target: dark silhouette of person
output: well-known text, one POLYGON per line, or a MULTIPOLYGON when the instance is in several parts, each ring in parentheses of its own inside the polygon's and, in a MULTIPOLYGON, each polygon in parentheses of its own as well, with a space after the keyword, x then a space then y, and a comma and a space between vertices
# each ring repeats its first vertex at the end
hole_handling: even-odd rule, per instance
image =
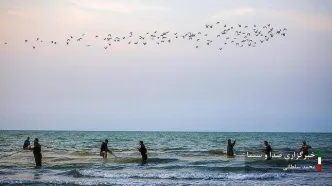
POLYGON ((144 141, 141 141, 139 142, 141 147, 139 148, 138 149, 141 154, 143 163, 146 163, 147 161, 147 157, 148 159, 147 154, 147 150, 143 142, 144 141))
POLYGON ((267 157, 266 160, 271 160, 272 159, 271 155, 272 151, 272 149, 270 145, 267 141, 264 141, 265 149, 264 148, 263 153, 264 151, 267 157))
POLYGON ((30 139, 28 136, 24 143, 23 148, 24 150, 28 150, 28 148, 30 145, 30 139))
POLYGON ((108 147, 108 140, 106 139, 102 144, 101 146, 100 155, 101 156, 105 159, 107 159, 107 152, 108 152, 112 153, 113 152, 109 150, 108 147))
POLYGON ((39 139, 37 138, 35 138, 34 141, 34 146, 32 147, 28 147, 28 149, 33 151, 34 156, 36 165, 36 168, 40 168, 42 165, 42 161, 41 146, 39 143, 39 139))
POLYGON ((236 141, 235 139, 233 143, 231 143, 231 139, 228 139, 227 150, 227 156, 232 157, 234 156, 234 153, 233 148, 236 142, 236 141))
POLYGON ((303 144, 300 150, 298 151, 301 152, 302 150, 302 155, 301 156, 304 160, 305 156, 309 156, 307 155, 309 154, 308 149, 312 147, 308 145, 307 146, 306 141, 303 141, 303 144))

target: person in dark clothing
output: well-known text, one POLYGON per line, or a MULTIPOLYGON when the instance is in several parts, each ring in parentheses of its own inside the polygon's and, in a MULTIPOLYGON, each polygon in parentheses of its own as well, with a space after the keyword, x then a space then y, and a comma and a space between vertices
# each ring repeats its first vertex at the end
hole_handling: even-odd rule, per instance
POLYGON ((142 147, 138 148, 138 149, 141 154, 143 163, 146 163, 147 161, 147 157, 148 159, 147 154, 147 150, 143 142, 144 141, 140 141, 140 146, 142 147))
POLYGON ((107 139, 102 143, 100 152, 100 156, 103 156, 104 159, 107 159, 107 152, 108 152, 112 153, 113 152, 109 150, 108 147, 108 140, 107 139))
POLYGON ((24 150, 28 150, 28 148, 30 145, 30 140, 29 142, 30 138, 28 136, 24 143, 23 148, 24 150))
POLYGON ((231 139, 228 139, 227 150, 227 156, 229 157, 233 157, 234 155, 234 153, 233 148, 236 142, 236 141, 235 139, 233 143, 231 143, 231 139))
POLYGON ((266 160, 271 160, 272 159, 271 155, 272 153, 272 149, 270 145, 269 145, 267 141, 264 141, 265 149, 264 148, 263 153, 264 151, 267 157, 266 160))
POLYGON ((300 150, 299 149, 299 154, 302 150, 302 156, 301 156, 304 160, 305 156, 309 156, 307 155, 309 154, 308 149, 312 147, 308 145, 307 146, 306 141, 303 141, 303 144, 300 150))
POLYGON ((35 138, 34 142, 34 146, 32 147, 29 146, 28 149, 33 151, 34 156, 36 165, 36 168, 40 168, 42 165, 42 161, 41 146, 39 143, 39 142, 38 138, 35 138))

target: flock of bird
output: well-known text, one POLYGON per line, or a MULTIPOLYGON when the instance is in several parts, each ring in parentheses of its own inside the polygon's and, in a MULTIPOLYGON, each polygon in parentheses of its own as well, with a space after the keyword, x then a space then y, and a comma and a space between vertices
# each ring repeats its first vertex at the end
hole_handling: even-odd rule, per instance
MULTIPOLYGON (((134 37, 134 33, 130 32, 124 36, 113 36, 111 33, 103 37, 99 35, 94 35, 94 39, 100 39, 104 40, 104 45, 103 47, 105 50, 110 48, 117 43, 121 42, 125 42, 129 45, 141 45, 154 44, 158 46, 168 43, 171 43, 175 40, 188 40, 193 42, 193 46, 197 49, 201 47, 208 47, 212 45, 217 45, 220 51, 224 49, 228 45, 232 44, 238 47, 255 47, 259 44, 265 43, 277 36, 286 36, 286 28, 281 29, 273 28, 270 23, 260 27, 253 25, 252 26, 237 24, 236 26, 226 25, 221 25, 219 21, 213 24, 206 24, 204 32, 203 31, 195 32, 187 32, 183 34, 178 34, 177 32, 171 33, 170 31, 162 32, 158 31, 148 32, 145 34, 134 37), (215 31, 218 26, 220 30, 215 32, 212 34, 207 32, 215 31), (213 36, 213 40, 209 37, 213 36)), ((73 42, 81 42, 86 37, 86 33, 79 36, 70 36, 64 41, 65 45, 69 45, 73 42)), ((34 41, 33 45, 30 45, 32 49, 36 49, 37 43, 43 43, 44 41, 37 37, 34 41)), ((58 45, 58 41, 47 41, 54 45, 58 45)), ((25 41, 26 44, 33 42, 27 39, 25 41)), ((90 47, 92 44, 86 44, 86 47, 90 47)), ((9 43, 5 42, 5 46, 9 43)))

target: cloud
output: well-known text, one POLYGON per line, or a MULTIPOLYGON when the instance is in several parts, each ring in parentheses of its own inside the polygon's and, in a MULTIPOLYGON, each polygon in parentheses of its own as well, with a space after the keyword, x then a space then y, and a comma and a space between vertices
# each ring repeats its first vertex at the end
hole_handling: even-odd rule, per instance
POLYGON ((221 12, 212 16, 211 19, 215 20, 218 19, 226 19, 224 20, 230 19, 236 17, 244 16, 253 14, 255 11, 255 9, 251 8, 238 8, 240 9, 235 9, 227 11, 221 12))
POLYGON ((98 0, 67 0, 71 3, 80 7, 86 8, 88 9, 101 10, 115 12, 126 13, 130 13, 140 11, 166 11, 167 9, 163 7, 154 6, 143 4, 138 1, 132 2, 122 2, 112 1, 102 2, 98 0))
POLYGON ((307 13, 280 11, 270 11, 270 14, 273 16, 284 19, 284 20, 289 21, 293 24, 305 29, 312 30, 323 30, 332 31, 332 16, 325 15, 317 13, 307 13))

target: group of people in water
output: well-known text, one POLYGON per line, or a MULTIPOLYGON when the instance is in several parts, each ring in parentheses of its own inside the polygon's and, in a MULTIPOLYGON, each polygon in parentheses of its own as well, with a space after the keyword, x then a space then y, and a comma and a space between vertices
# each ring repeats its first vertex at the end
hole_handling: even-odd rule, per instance
MULTIPOLYGON (((110 149, 109 151, 108 144, 108 139, 106 139, 102 144, 100 150, 100 156, 101 156, 105 159, 107 159, 107 153, 109 152, 114 155, 112 151, 110 149)), ((142 162, 145 163, 147 162, 147 158, 148 158, 147 154, 147 150, 145 146, 143 141, 140 141, 139 144, 140 144, 140 148, 138 148, 138 150, 141 154, 142 158, 142 162)))
MULTIPOLYGON (((35 137, 33 146, 30 145, 30 138, 28 137, 25 141, 23 147, 24 150, 32 150, 34 155, 36 166, 36 168, 40 168, 42 165, 42 161, 41 146, 37 137, 36 139, 35 137)), ((108 148, 108 139, 106 139, 101 145, 100 152, 100 156, 101 156, 105 159, 107 159, 107 154, 108 152, 115 156, 112 151, 108 148)), ((148 156, 147 155, 147 150, 145 146, 143 141, 139 141, 140 148, 137 148, 140 153, 142 157, 142 163, 147 163, 148 156)), ((228 139, 227 144, 227 151, 226 153, 227 157, 234 157, 234 151, 233 149, 237 140, 232 141, 231 143, 231 139, 228 139)), ((265 148, 262 152, 266 153, 266 160, 271 160, 272 149, 270 145, 267 141, 264 141, 265 148)), ((302 158, 305 158, 309 153, 309 148, 311 148, 311 146, 307 145, 305 140, 304 142, 303 140, 303 144, 299 152, 302 152, 302 158)))

